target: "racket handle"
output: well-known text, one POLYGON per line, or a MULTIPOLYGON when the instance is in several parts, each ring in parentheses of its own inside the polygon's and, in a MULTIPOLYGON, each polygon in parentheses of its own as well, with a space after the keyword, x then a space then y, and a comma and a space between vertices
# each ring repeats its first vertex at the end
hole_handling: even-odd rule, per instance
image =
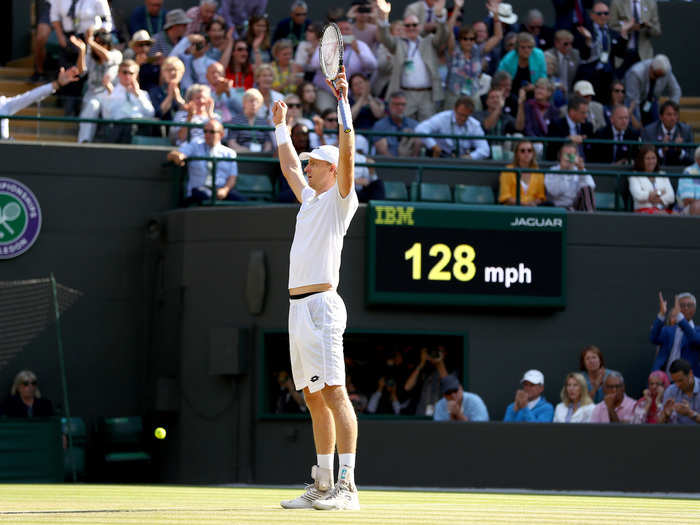
POLYGON ((349 133, 352 131, 348 124, 347 116, 345 109, 345 104, 342 97, 338 97, 341 120, 342 126, 343 124, 343 129, 345 133, 349 133))

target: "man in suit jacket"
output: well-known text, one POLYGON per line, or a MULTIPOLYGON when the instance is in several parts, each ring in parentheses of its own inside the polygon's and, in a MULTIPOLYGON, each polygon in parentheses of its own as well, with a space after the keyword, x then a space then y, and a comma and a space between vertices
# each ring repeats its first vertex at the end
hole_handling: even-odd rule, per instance
POLYGON ((531 9, 528 12, 524 22, 521 27, 521 31, 531 33, 535 39, 536 46, 540 49, 545 50, 550 48, 553 46, 554 38, 554 29, 544 24, 544 16, 540 10, 536 9, 531 9))
POLYGON ((658 55, 652 59, 644 60, 636 64, 627 71, 624 78, 627 99, 636 118, 646 125, 658 120, 658 110, 657 101, 659 97, 665 96, 679 104, 682 92, 680 86, 671 70, 671 63, 666 55, 658 55))
POLYGON ((626 55, 620 68, 623 72, 640 60, 651 59, 654 55, 651 39, 661 35, 661 28, 656 0, 613 0, 610 9, 610 26, 619 31, 629 32, 630 38, 626 55))
POLYGON ((386 92, 402 91, 406 94, 407 104, 404 115, 422 122, 434 114, 445 97, 439 72, 438 50, 447 43, 449 36, 446 27, 446 19, 445 0, 437 0, 434 6, 438 15, 436 32, 425 37, 420 36, 420 24, 415 14, 404 18, 404 38, 393 36, 389 30, 388 17, 392 6, 386 2, 379 6, 379 40, 392 55, 392 75, 386 92))
MULTIPOLYGON (((679 105, 670 99, 661 104, 660 115, 660 120, 644 127, 641 134, 643 142, 688 143, 693 143, 693 132, 690 126, 679 121, 679 105)), ((665 147, 658 147, 657 152, 662 165, 689 165, 693 163, 693 148, 665 147)))
POLYGON ((565 29, 571 32, 574 37, 573 46, 581 52, 585 52, 585 42, 583 36, 577 28, 582 27, 591 28, 591 19, 588 14, 587 10, 591 8, 594 0, 552 0, 555 13, 555 30, 565 29))
MULTIPOLYGON (((592 138, 594 133, 592 124, 586 121, 588 113, 588 101, 582 97, 574 95, 570 99, 566 116, 549 124, 547 137, 568 137, 570 141, 576 144, 578 148, 578 152, 581 157, 585 159, 583 139, 588 138, 592 138)), ((558 142, 552 141, 547 143, 546 156, 547 160, 557 160, 558 156, 558 152, 561 148, 562 142, 558 142)))
POLYGON ((555 34, 554 43, 554 47, 545 52, 545 57, 549 63, 550 59, 555 67, 549 76, 558 78, 568 94, 571 90, 581 60, 579 51, 573 48, 574 36, 569 30, 558 30, 555 34))
POLYGON ((651 343, 660 346, 658 353, 652 366, 652 370, 662 370, 669 374, 669 368, 672 362, 680 358, 684 359, 690 363, 695 377, 700 377, 700 328, 695 327, 693 320, 696 309, 696 299, 691 293, 683 293, 676 296, 674 305, 669 317, 672 324, 665 327, 665 318, 668 305, 659 291, 659 313, 652 326, 650 337, 651 343))
MULTIPOLYGON (((629 126, 630 121, 628 108, 621 104, 615 106, 612 110, 610 118, 611 124, 597 131, 595 135, 595 139, 600 139, 622 141, 639 141, 639 132, 629 126)), ((596 144, 592 146, 591 157, 591 162, 621 165, 632 165, 638 149, 636 146, 625 144, 596 144)))

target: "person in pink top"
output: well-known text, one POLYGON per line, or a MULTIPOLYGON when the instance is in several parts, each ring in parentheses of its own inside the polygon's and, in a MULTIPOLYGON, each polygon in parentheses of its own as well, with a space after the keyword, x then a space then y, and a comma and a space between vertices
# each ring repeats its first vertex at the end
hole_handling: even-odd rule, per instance
POLYGON ((604 400, 595 406, 591 416, 590 423, 628 423, 632 422, 634 414, 635 400, 629 397, 625 393, 625 389, 624 378, 620 373, 611 371, 605 379, 603 387, 605 395, 604 400))

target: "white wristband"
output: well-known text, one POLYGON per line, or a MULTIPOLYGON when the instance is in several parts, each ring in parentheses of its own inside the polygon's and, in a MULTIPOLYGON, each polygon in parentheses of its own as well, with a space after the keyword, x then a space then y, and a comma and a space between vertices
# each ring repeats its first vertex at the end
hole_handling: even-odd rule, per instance
POLYGON ((275 127, 275 135, 278 147, 288 142, 289 140, 289 135, 286 123, 282 123, 275 127))

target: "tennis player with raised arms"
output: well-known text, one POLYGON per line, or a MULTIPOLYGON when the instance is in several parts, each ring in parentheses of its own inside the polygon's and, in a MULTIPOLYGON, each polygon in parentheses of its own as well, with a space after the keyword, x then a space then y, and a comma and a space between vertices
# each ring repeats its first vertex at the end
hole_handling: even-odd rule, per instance
MULTIPOLYGON (((343 350, 343 335, 346 325, 347 315, 344 303, 336 291, 339 281, 339 273, 344 235, 359 205, 354 186, 354 163, 355 141, 351 122, 339 123, 339 147, 325 145, 297 156, 291 142, 286 123, 287 105, 279 100, 273 107, 273 120, 281 169, 301 206, 297 215, 295 232, 290 254, 289 285, 290 304, 288 324, 292 373, 296 388, 302 390, 311 415, 317 460, 311 471, 313 481, 298 498, 281 502, 282 507, 290 509, 313 508, 320 510, 359 510, 360 506, 354 477, 357 430, 357 419, 345 387, 345 368, 343 350), (334 486, 333 466, 336 441, 339 458, 338 479, 334 486), (302 172, 301 160, 308 160, 308 164, 302 172)), ((347 99, 348 84, 343 66, 336 65, 333 81, 327 81, 339 99, 339 114, 351 115, 347 99)))

